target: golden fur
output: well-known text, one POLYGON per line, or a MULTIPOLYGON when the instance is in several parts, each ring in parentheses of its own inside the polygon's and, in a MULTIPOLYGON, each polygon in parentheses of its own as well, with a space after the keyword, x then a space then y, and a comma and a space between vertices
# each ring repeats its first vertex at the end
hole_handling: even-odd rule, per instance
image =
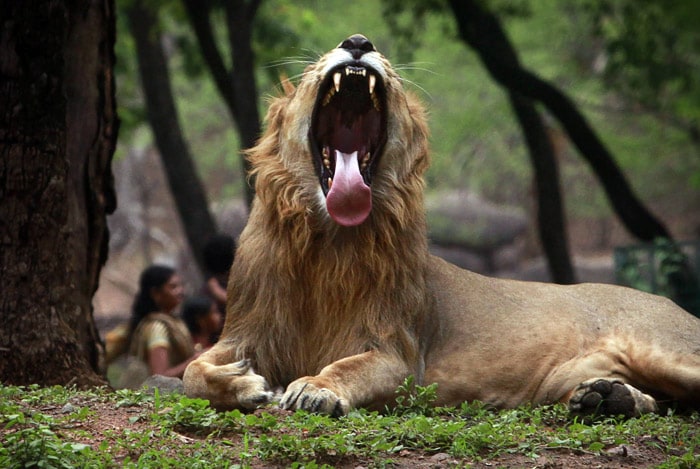
POLYGON ((275 99, 269 107, 266 133, 249 155, 256 181, 256 198, 231 271, 227 319, 221 341, 189 366, 183 378, 187 395, 208 398, 216 408, 251 408, 274 399, 273 389, 285 388, 280 405, 340 415, 357 406, 380 408, 391 403, 396 387, 410 374, 420 383, 438 382, 438 404, 455 404, 476 398, 496 406, 509 407, 525 403, 569 402, 572 410, 586 412, 603 409, 633 415, 658 409, 655 397, 670 398, 695 407, 700 399, 700 322, 665 299, 618 287, 599 285, 560 286, 493 279, 456 268, 428 254, 423 203, 423 174, 428 165, 428 131, 421 103, 402 88, 401 80, 382 56, 374 50, 358 50, 367 44, 362 36, 354 36, 307 68, 297 89, 285 84, 286 95, 275 99), (367 220, 355 226, 341 226, 328 214, 309 142, 314 107, 326 77, 338 64, 351 63, 371 69, 380 77, 386 113, 386 141, 371 180, 372 208, 367 220))

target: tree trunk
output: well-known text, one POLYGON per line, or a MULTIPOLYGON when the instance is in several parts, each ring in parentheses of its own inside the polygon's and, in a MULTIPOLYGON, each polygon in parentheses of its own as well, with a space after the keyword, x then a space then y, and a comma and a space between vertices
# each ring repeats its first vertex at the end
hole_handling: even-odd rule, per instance
MULTIPOLYGON (((530 99, 512 88, 509 92, 509 99, 523 131, 534 171, 537 191, 537 216, 539 237, 548 262, 549 271, 553 282, 564 284, 575 283, 576 279, 569 252, 564 211, 559 184, 558 170, 554 152, 539 114, 530 99)), ((513 68, 520 68, 517 53, 508 40, 496 18, 478 7, 475 2, 456 0, 450 2, 463 40, 477 51, 488 68, 488 61, 493 57, 513 68)))
POLYGON ((560 190, 558 166, 552 145, 541 118, 531 101, 516 93, 509 93, 510 102, 524 132, 535 177, 537 198, 537 220, 539 237, 548 262, 549 271, 553 282, 563 284, 571 284, 576 283, 576 276, 571 261, 569 250, 563 203, 560 190))
POLYGON ((252 48, 252 32, 253 20, 261 0, 238 0, 225 3, 226 9, 231 57, 235 67, 234 73, 232 73, 234 94, 237 103, 236 110, 236 119, 241 137, 242 147, 247 149, 253 147, 256 143, 261 131, 257 100, 258 96, 255 75, 254 54, 252 48))
POLYGON ((206 194, 183 136, 173 96, 166 57, 160 40, 155 13, 145 5, 142 0, 134 0, 126 12, 130 28, 136 44, 138 66, 145 97, 148 118, 165 168, 171 192, 179 212, 189 245, 200 270, 204 271, 203 249, 206 242, 217 230, 215 222, 209 210, 206 194))
MULTIPOLYGON (((232 119, 238 131, 241 151, 253 147, 262 132, 258 107, 258 93, 255 79, 254 56, 252 48, 252 24, 261 0, 234 0, 225 4, 231 56, 232 68, 227 70, 223 57, 215 40, 211 20, 211 3, 197 0, 183 0, 189 20, 197 37, 202 55, 211 73, 218 91, 226 103, 232 119)), ((241 152, 241 165, 243 170, 245 194, 248 207, 252 204, 254 193, 253 180, 249 184, 250 164, 241 152)))
POLYGON ((113 0, 25 0, 0 2, 0 123, 0 345, 0 382, 11 384, 70 384, 83 385, 106 384, 98 374, 102 349, 93 319, 91 301, 107 251, 106 215, 114 210, 116 205, 110 164, 116 142, 118 123, 115 106, 113 77, 115 28, 113 0))

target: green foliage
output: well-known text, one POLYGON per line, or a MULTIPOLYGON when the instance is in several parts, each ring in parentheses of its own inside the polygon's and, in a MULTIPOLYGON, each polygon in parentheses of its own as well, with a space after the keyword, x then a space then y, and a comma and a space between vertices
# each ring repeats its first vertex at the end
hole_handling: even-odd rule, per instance
MULTIPOLYGON (((692 0, 625 0, 614 2, 602 0, 586 0, 577 4, 581 19, 580 24, 586 25, 586 33, 603 46, 597 60, 605 86, 612 90, 626 102, 627 106, 654 116, 656 122, 677 129, 682 136, 694 146, 689 152, 698 155, 700 127, 700 75, 697 70, 700 59, 700 32, 697 27, 700 16, 700 4, 692 0)), ((695 158, 690 158, 684 168, 687 184, 695 189, 700 188, 700 166, 691 163, 695 158)), ((668 143, 672 136, 664 133, 657 141, 668 143)), ((657 153, 647 147, 642 150, 641 155, 657 153)))
POLYGON ((3 445, 0 449, 0 467, 7 468, 45 467, 60 468, 72 468, 78 466, 88 466, 99 465, 103 458, 85 443, 63 439, 56 429, 69 423, 74 424, 88 419, 91 415, 90 409, 85 407, 72 411, 68 408, 63 417, 54 418, 40 412, 28 410, 27 406, 45 406, 49 404, 65 404, 68 398, 76 393, 74 389, 58 387, 42 388, 35 386, 24 388, 0 386, 0 422, 4 429, 2 436, 3 445))
POLYGON ((662 110, 683 118, 700 119, 700 77, 697 72, 697 64, 699 59, 700 33, 697 28, 697 23, 700 19, 700 7, 697 2, 685 0, 625 0, 612 3, 600 0, 589 0, 584 4, 592 19, 592 31, 603 41, 607 54, 607 61, 604 72, 609 84, 627 96, 631 97, 655 110, 662 110))
POLYGON ((622 247, 617 248, 614 253, 615 263, 616 282, 636 289, 664 296, 673 300, 680 306, 695 315, 700 317, 700 272, 698 268, 700 264, 700 243, 691 241, 685 242, 676 242, 663 238, 659 238, 652 243, 622 247))
POLYGON ((640 290, 653 293, 672 298, 678 293, 673 279, 685 272, 687 263, 692 261, 692 255, 690 258, 682 251, 682 245, 660 237, 651 244, 634 246, 623 248, 618 248, 616 252, 616 266, 618 283, 640 290))
MULTIPOLYGON (((87 444, 81 443, 64 442, 46 425, 35 424, 30 427, 17 430, 8 434, 3 443, 3 448, 0 452, 0 465, 5 468, 49 467, 62 468, 71 468, 81 465, 90 465, 98 460, 95 453, 87 444)), ((16 425, 24 422, 23 418, 14 421, 10 420, 9 425, 16 425)))
POLYGON ((404 381, 396 390, 396 404, 392 411, 395 415, 402 415, 412 413, 418 413, 429 414, 433 412, 435 403, 437 396, 437 384, 433 383, 425 387, 416 385, 414 376, 410 375, 404 381))

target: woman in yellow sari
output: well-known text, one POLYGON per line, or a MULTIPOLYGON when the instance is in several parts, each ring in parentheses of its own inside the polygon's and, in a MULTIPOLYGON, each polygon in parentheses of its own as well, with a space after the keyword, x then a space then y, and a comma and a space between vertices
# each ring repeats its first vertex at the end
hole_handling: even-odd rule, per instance
POLYGON ((173 268, 156 264, 145 269, 140 276, 139 289, 134 302, 129 328, 129 355, 139 358, 148 368, 148 375, 156 374, 173 377, 182 377, 186 367, 196 356, 191 335, 184 322, 174 314, 184 298, 184 292, 181 280, 173 268))

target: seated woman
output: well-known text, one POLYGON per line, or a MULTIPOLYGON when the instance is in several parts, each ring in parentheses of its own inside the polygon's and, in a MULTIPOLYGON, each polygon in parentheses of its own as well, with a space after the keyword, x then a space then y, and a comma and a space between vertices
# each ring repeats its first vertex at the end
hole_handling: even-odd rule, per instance
POLYGON ((223 321, 223 316, 219 310, 217 304, 212 298, 205 296, 196 296, 185 301, 182 310, 182 317, 190 332, 194 343, 195 350, 199 352, 203 351, 211 347, 216 341, 221 332, 223 321))
POLYGON ((130 364, 119 387, 136 387, 148 376, 157 374, 172 377, 182 377, 186 366, 199 354, 195 352, 192 338, 184 322, 173 314, 184 299, 182 282, 174 269, 163 265, 152 265, 144 270, 140 276, 139 287, 132 309, 132 314, 129 325, 128 340, 128 355, 139 359, 134 361, 141 364, 141 371, 138 367, 130 364))

